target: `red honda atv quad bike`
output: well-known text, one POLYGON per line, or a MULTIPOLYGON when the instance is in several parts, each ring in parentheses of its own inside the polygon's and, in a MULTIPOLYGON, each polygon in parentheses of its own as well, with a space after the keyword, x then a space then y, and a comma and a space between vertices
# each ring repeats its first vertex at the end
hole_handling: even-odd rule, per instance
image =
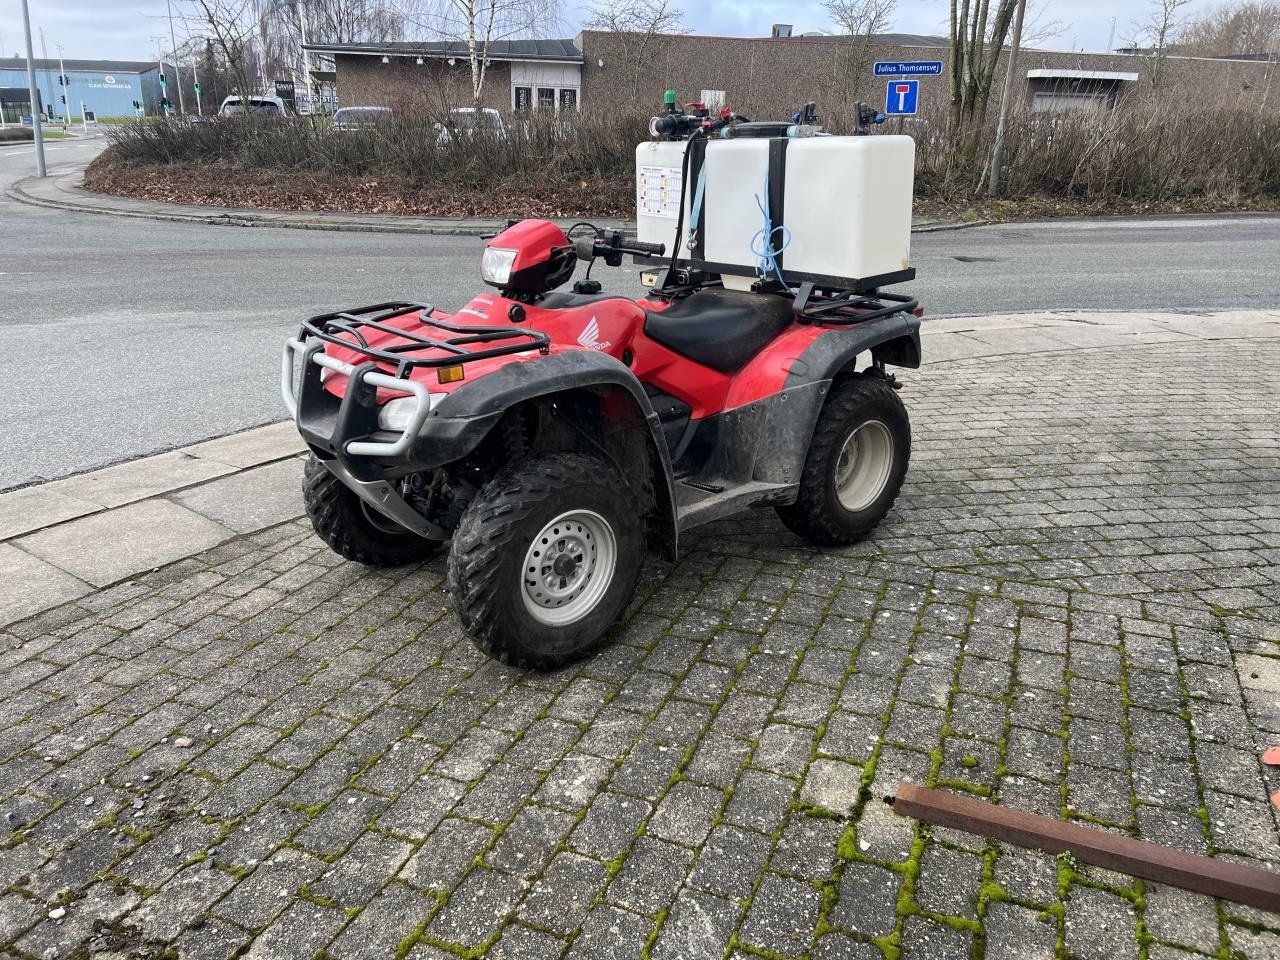
POLYGON ((664 248, 602 229, 575 240, 552 222, 524 219, 491 239, 483 252, 482 275, 497 292, 480 294, 452 315, 425 303, 392 302, 307 319, 283 352, 283 397, 311 451, 304 483, 306 509, 316 531, 339 555, 368 565, 399 565, 426 558, 449 544, 448 586, 463 627, 486 654, 518 667, 552 668, 577 659, 601 644, 631 601, 647 548, 674 560, 681 532, 752 507, 772 506, 789 529, 814 544, 849 544, 868 534, 890 510, 907 471, 911 440, 908 416, 885 365, 920 366, 916 301, 866 290, 825 295, 810 282, 793 291, 783 280, 757 283, 751 291, 725 289, 719 276, 681 263, 660 272, 653 293, 640 301, 600 292, 596 281, 579 281, 573 293, 555 293, 582 260, 662 257, 664 248))

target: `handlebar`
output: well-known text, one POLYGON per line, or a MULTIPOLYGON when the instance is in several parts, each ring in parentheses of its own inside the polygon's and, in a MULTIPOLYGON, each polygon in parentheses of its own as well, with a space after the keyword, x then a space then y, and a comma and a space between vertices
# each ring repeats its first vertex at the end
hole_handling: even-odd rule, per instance
POLYGON ((665 252, 665 244, 643 242, 615 230, 599 230, 595 236, 579 238, 574 240, 575 251, 579 259, 590 260, 601 257, 611 266, 620 266, 622 254, 629 253, 634 255, 662 257, 665 252))

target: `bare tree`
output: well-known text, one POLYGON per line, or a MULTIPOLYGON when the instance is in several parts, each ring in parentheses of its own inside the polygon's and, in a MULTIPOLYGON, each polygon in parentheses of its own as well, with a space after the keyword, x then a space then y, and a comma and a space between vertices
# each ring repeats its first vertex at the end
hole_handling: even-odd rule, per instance
POLYGON ((1134 24, 1136 46, 1144 46, 1151 62, 1150 77, 1150 90, 1153 95, 1158 94, 1164 86, 1167 79, 1167 62, 1173 40, 1183 27, 1181 12, 1192 0, 1153 0, 1151 12, 1147 20, 1134 24))
POLYGON ((226 67, 235 93, 243 99, 252 95, 256 86, 251 79, 260 68, 255 41, 262 19, 257 0, 183 0, 179 13, 189 39, 204 43, 226 67))
POLYGON ((472 103, 478 107, 481 102, 493 44, 514 38, 535 38, 545 34, 549 28, 559 24, 559 8, 557 0, 532 3, 527 0, 429 0, 423 11, 409 16, 411 21, 437 37, 463 43, 470 70, 472 103))
POLYGON ((666 37, 688 33, 682 12, 673 5, 672 0, 597 0, 584 24, 585 29, 614 33, 622 69, 630 74, 630 94, 634 99, 640 97, 640 85, 650 63, 660 56, 666 37))
MULTIPOLYGON (((278 0, 178 0, 178 9, 187 36, 185 50, 208 50, 202 69, 213 76, 223 64, 235 93, 241 96, 251 95, 265 79, 300 72, 300 22, 297 9, 278 0)), ((308 21, 308 41, 312 43, 343 43, 397 40, 405 38, 410 18, 400 6, 387 0, 298 0, 308 21)))
POLYGON ((991 0, 950 0, 950 95, 949 124, 953 149, 961 149, 969 131, 980 128, 985 121, 997 64, 1006 41, 1016 8, 1017 0, 997 0, 993 10, 991 0))
POLYGON ((837 55, 837 75, 843 75, 845 82, 855 84, 862 81, 874 56, 872 48, 874 35, 886 32, 891 24, 897 0, 825 0, 823 5, 829 17, 846 42, 837 55))
POLYGON ((1221 56, 1280 53, 1280 0, 1234 0, 1188 22, 1176 31, 1173 43, 1178 50, 1191 55, 1210 56, 1221 56))
POLYGON ((1021 47, 1025 49, 1031 48, 1063 34, 1069 25, 1060 19, 1048 19, 1048 14, 1054 9, 1053 0, 1042 0, 1038 2, 1028 0, 1020 43, 1021 47))
POLYGON ((383 0, 306 0, 312 42, 335 43, 383 42, 405 39, 409 22, 408 14, 396 4, 390 4, 383 0))
POLYGON ((396 41, 405 39, 409 21, 407 14, 401 7, 386 0, 258 0, 261 8, 260 42, 269 66, 277 71, 282 68, 303 77, 303 86, 310 96, 314 92, 310 78, 306 76, 306 58, 301 55, 303 19, 306 23, 306 39, 310 44, 324 43, 337 44, 396 41))

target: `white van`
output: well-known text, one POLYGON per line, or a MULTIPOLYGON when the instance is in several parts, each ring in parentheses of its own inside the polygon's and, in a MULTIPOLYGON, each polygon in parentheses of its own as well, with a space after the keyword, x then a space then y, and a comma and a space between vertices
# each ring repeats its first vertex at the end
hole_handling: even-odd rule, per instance
POLYGON ((258 117, 281 117, 296 114, 281 97, 273 95, 256 95, 245 98, 247 102, 247 109, 241 97, 233 95, 225 98, 218 111, 219 116, 243 115, 247 112, 258 117))

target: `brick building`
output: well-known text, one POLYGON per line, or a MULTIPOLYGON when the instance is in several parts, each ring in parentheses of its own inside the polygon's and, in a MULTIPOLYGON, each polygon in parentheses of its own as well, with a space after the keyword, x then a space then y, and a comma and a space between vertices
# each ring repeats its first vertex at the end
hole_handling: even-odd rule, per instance
MULTIPOLYGON (((334 62, 338 96, 341 105, 382 105, 403 109, 418 107, 434 109, 471 105, 471 71, 465 43, 458 42, 395 42, 371 44, 315 44, 306 49, 334 62)), ((573 40, 499 40, 490 45, 482 98, 483 104, 505 112, 526 109, 576 109, 580 103, 582 52, 573 40)))
MULTIPOLYGON (((872 63, 881 60, 948 60, 947 38, 900 34, 877 34, 868 45, 838 36, 748 38, 678 35, 643 38, 638 35, 585 31, 572 40, 518 40, 493 43, 482 101, 502 111, 608 108, 629 100, 657 107, 664 89, 675 88, 683 100, 703 99, 729 104, 740 110, 773 112, 814 99, 826 114, 847 113, 856 100, 883 106, 887 80, 873 76, 872 63)), ((470 71, 464 43, 397 42, 378 44, 311 45, 312 52, 334 60, 339 100, 343 105, 378 104, 401 108, 454 106, 470 104, 470 71)), ((1023 104, 1038 111, 1106 109, 1135 94, 1149 93, 1152 59, 1139 51, 1095 54, 1030 49, 1018 54, 1023 104)), ((1220 104, 1280 104, 1280 89, 1268 96, 1280 63, 1271 59, 1167 57, 1164 94, 1220 104)), ((921 79, 921 113, 941 109, 948 99, 948 81, 945 75, 921 79)), ((1005 73, 1002 65, 996 69, 997 89, 1005 73)))

